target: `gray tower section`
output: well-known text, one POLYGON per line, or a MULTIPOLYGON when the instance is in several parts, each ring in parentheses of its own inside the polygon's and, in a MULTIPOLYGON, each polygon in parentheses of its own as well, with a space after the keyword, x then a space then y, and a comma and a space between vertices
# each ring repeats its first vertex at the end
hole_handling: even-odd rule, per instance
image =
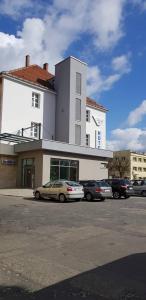
POLYGON ((57 93, 56 106, 56 122, 55 126, 56 130, 55 135, 57 141, 66 142, 66 143, 82 145, 85 146, 86 140, 86 79, 87 65, 84 63, 73 57, 69 57, 63 61, 59 63, 55 66, 55 88, 57 93), (77 79, 79 75, 80 81, 78 84, 78 90, 80 84, 80 92, 77 92, 77 79))

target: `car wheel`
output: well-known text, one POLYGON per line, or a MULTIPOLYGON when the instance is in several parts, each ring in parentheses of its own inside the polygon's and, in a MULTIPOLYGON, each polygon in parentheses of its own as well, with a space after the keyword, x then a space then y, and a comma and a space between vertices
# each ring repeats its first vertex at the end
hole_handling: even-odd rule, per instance
POLYGON ((59 197, 59 201, 62 203, 66 201, 66 198, 64 194, 60 194, 59 197))
POLYGON ((35 194, 35 199, 37 200, 41 199, 40 192, 36 191, 35 194))
POLYGON ((93 199, 93 198, 92 194, 88 192, 85 196, 86 200, 88 201, 92 201, 93 199))
POLYGON ((141 195, 144 196, 146 196, 146 191, 142 191, 141 195))
POLYGON ((121 196, 119 192, 117 191, 116 190, 113 194, 113 198, 115 199, 119 199, 121 196))

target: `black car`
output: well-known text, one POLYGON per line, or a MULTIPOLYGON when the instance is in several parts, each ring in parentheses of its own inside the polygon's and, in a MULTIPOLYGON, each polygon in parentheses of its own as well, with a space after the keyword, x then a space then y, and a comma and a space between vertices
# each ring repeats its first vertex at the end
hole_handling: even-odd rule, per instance
POLYGON ((111 179, 104 179, 104 181, 108 183, 112 188, 113 198, 118 199, 122 197, 123 196, 124 198, 128 198, 132 195, 134 195, 134 192, 133 187, 131 183, 128 179, 118 178, 115 178, 111 179))
POLYGON ((82 180, 78 182, 83 186, 84 190, 84 197, 85 197, 87 201, 91 201, 95 199, 104 200, 107 198, 112 197, 112 191, 111 186, 107 183, 103 181, 99 180, 82 180))

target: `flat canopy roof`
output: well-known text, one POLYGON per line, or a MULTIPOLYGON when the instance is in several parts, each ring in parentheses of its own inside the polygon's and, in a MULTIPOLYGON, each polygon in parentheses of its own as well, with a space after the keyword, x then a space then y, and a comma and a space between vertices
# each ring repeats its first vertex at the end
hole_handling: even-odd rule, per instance
POLYGON ((109 150, 100 149, 85 147, 86 146, 71 145, 73 144, 64 143, 56 141, 42 140, 35 140, 35 141, 24 143, 16 144, 14 147, 16 153, 24 152, 26 151, 45 150, 51 151, 58 152, 82 155, 87 156, 97 157, 112 158, 113 156, 113 152, 109 150))
POLYGON ((13 134, 7 133, 3 133, 1 134, 0 135, 0 141, 5 141, 15 143, 13 144, 21 143, 34 141, 34 139, 32 138, 21 136, 13 134))

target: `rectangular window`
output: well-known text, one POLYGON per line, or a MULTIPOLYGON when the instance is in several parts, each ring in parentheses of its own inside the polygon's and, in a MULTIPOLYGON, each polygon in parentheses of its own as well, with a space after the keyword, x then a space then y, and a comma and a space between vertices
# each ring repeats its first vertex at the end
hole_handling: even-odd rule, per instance
POLYGON ((146 172, 146 168, 143 168, 143 171, 146 172))
POLYGON ((39 138, 39 124, 34 122, 31 122, 30 134, 32 136, 30 137, 39 138))
POLYGON ((81 126, 79 125, 75 125, 75 143, 76 145, 80 145, 81 143, 81 126))
POLYGON ((142 168, 140 167, 138 167, 138 171, 142 171, 142 168))
POLYGON ((137 158, 135 157, 133 157, 133 161, 137 161, 137 158))
POLYGON ((81 73, 76 72, 76 93, 80 95, 81 95, 81 73))
POLYGON ((146 162, 146 159, 144 159, 144 162, 146 162))
POLYGON ((79 163, 78 161, 57 159, 51 158, 50 178, 50 180, 62 180, 60 179, 69 180, 78 181, 79 169, 79 163))
POLYGON ((137 171, 137 167, 133 167, 133 170, 137 171))
POLYGON ((75 120, 77 121, 81 121, 81 100, 76 98, 75 112, 75 120))
POLYGON ((90 134, 86 134, 86 146, 88 146, 89 148, 90 144, 90 134))
POLYGON ((141 162, 143 160, 140 158, 138 158, 138 161, 141 162))
POLYGON ((33 92, 32 93, 32 107, 39 108, 40 108, 40 94, 33 92))
POLYGON ((90 122, 90 111, 88 110, 86 110, 86 122, 90 122))

